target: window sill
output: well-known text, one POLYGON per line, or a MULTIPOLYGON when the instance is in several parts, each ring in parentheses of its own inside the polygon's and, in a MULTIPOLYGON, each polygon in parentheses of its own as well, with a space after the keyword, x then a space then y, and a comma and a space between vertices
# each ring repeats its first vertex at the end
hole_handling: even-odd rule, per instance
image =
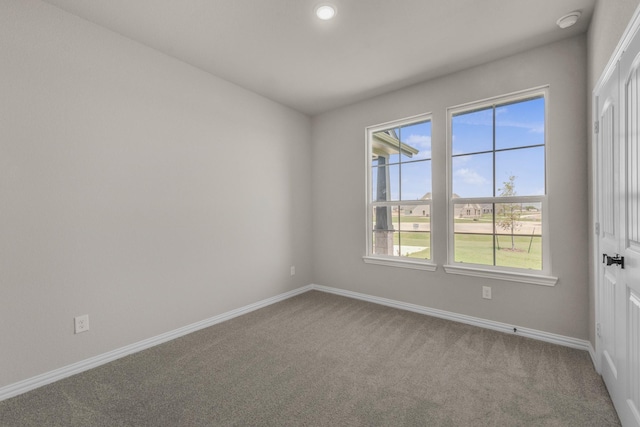
POLYGON ((484 269, 476 267, 470 267, 454 265, 444 265, 444 268, 447 273, 454 274, 476 277, 480 277, 518 282, 544 286, 555 286, 558 280, 557 277, 523 273, 495 270, 484 269))
POLYGON ((370 256, 364 256, 363 261, 368 264, 372 264, 403 268, 420 270, 429 271, 436 271, 438 265, 421 261, 414 261, 406 259, 395 259, 385 258, 370 256))

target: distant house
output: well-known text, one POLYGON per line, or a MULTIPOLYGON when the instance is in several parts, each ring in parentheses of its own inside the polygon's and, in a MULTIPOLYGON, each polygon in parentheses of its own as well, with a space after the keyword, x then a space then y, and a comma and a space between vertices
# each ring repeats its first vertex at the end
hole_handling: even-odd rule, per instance
MULTIPOLYGON (((493 213, 493 204, 474 204, 469 203, 465 204, 454 204, 454 218, 479 218, 484 215, 493 213)), ((403 207, 401 213, 403 216, 422 217, 430 217, 431 204, 425 204, 423 205, 407 206, 403 207)), ((431 200, 432 196, 431 191, 423 196, 418 200, 431 200)), ((453 196, 454 199, 459 197, 456 193, 453 196)))
MULTIPOLYGON (((477 219, 486 214, 493 214, 493 204, 485 204, 467 203, 465 204, 454 204, 454 218, 468 218, 477 219)), ((453 199, 460 197, 456 194, 454 192, 453 199)))
POLYGON ((454 217, 458 218, 479 218, 482 214, 482 206, 478 204, 466 204, 462 205, 455 205, 454 217))
MULTIPOLYGON (((402 213, 404 216, 423 217, 430 217, 430 213, 431 205, 429 204, 423 204, 425 205, 406 206, 402 213)), ((430 191, 420 198, 420 200, 431 200, 432 195, 430 191)))

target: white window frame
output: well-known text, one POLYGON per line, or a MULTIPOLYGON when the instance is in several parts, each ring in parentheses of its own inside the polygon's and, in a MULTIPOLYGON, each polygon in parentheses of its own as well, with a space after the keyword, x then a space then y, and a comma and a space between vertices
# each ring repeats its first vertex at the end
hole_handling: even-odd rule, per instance
MULTIPOLYGON (((373 134, 382 131, 392 128, 401 127, 421 122, 430 121, 433 135, 433 122, 431 112, 422 114, 367 127, 365 131, 366 145, 365 155, 366 191, 366 239, 365 256, 363 256, 363 261, 368 264, 373 264, 404 268, 431 271, 435 271, 438 267, 433 261, 434 256, 433 245, 433 228, 431 228, 430 235, 431 259, 427 260, 414 259, 392 255, 373 254, 371 249, 372 247, 372 226, 373 222, 372 213, 372 200, 373 183, 371 182, 372 154, 372 148, 373 134)), ((422 205, 426 204, 424 200, 418 201, 391 201, 383 203, 384 205, 395 206, 422 205)), ((429 201, 430 207, 431 224, 433 224, 433 198, 429 201)), ((432 180, 432 192, 433 190, 433 178, 432 180)), ((433 155, 430 160, 433 162, 433 155)))
POLYGON ((447 142, 446 146, 447 156, 447 208, 448 262, 444 267, 446 273, 503 280, 547 286, 555 286, 558 278, 552 276, 549 226, 547 193, 549 152, 548 148, 549 134, 548 130, 549 104, 549 86, 544 86, 535 88, 447 108, 447 142), (544 130, 545 142, 545 194, 541 196, 490 197, 474 198, 453 198, 453 188, 452 175, 453 171, 452 142, 452 120, 455 115, 466 112, 483 109, 530 99, 543 96, 545 104, 544 130), (454 245, 454 212, 455 204, 475 203, 479 204, 500 203, 507 203, 515 201, 541 203, 542 215, 542 271, 496 266, 455 262, 454 245))

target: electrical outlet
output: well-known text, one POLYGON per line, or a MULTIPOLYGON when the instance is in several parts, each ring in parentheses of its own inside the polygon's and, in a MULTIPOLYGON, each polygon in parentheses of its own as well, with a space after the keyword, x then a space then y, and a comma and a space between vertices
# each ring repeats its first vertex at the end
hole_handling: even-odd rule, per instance
POLYGON ((293 276, 295 275, 295 266, 291 266, 290 269, 290 275, 293 276))
POLYGON ((90 330, 89 329, 89 318, 88 314, 86 314, 74 318, 75 331, 75 335, 76 334, 90 330))
POLYGON ((491 287, 485 286, 483 286, 482 289, 482 298, 487 299, 492 299, 491 291, 491 287))

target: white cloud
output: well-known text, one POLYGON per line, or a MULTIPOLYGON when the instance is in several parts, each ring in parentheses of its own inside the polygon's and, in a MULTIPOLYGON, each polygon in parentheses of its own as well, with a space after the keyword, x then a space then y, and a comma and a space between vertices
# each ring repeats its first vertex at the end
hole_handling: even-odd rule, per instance
POLYGON ((534 133, 544 133, 544 124, 535 124, 537 125, 533 125, 529 128, 529 132, 534 133))
POLYGON ((419 153, 415 157, 416 159, 431 158, 431 136, 415 134, 411 134, 404 142, 409 145, 419 150, 419 153))
MULTIPOLYGON (((521 122, 510 120, 500 120, 499 117, 509 113, 508 107, 505 106, 496 108, 496 125, 498 126, 524 128, 528 130, 532 133, 544 133, 544 123, 538 122, 521 122)), ((460 124, 478 126, 493 126, 493 115, 491 109, 483 110, 460 115, 455 117, 455 123, 460 124)))
POLYGON ((510 121, 506 120, 504 121, 496 121, 496 126, 507 127, 511 127, 522 128, 527 129, 531 133, 544 133, 544 123, 536 122, 522 122, 510 121))
POLYGON ((465 168, 461 168, 454 172, 454 176, 460 179, 467 184, 478 185, 482 185, 488 182, 485 178, 472 169, 465 168))
POLYGON ((421 135, 411 134, 406 140, 407 144, 425 147, 430 147, 431 145, 431 137, 427 135, 421 135))
POLYGON ((483 110, 476 111, 455 116, 453 120, 455 124, 467 125, 480 126, 493 126, 493 112, 491 108, 483 110))

